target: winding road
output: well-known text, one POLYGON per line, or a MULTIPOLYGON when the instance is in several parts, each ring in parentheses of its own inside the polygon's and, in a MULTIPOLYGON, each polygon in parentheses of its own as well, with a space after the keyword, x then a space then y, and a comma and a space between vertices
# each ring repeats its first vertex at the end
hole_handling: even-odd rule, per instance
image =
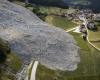
MULTIPOLYGON (((96 47, 94 44, 89 41, 89 36, 88 36, 87 35, 87 40, 90 45, 91 45, 99 51, 100 51, 100 48, 96 47)), ((85 22, 83 24, 85 25, 88 35, 89 35, 89 30, 88 32, 87 25, 87 19, 85 17, 83 21, 85 22)))
MULTIPOLYGON (((87 27, 87 18, 86 20, 85 15, 84 17, 80 17, 81 19, 81 20, 85 21, 81 24, 84 24, 87 30, 89 36, 89 33, 87 27)), ((88 43, 96 49, 100 51, 100 48, 96 47, 94 44, 89 41, 89 37, 87 35, 87 39, 88 43)), ((77 27, 67 30, 66 32, 69 32, 74 30, 77 29, 78 25, 77 27)))

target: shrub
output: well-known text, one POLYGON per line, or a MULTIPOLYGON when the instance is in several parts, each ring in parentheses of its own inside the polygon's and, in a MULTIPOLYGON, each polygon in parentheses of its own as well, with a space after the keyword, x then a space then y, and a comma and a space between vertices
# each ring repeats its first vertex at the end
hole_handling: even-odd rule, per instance
POLYGON ((0 64, 5 62, 6 60, 7 56, 1 49, 0 51, 0 64))

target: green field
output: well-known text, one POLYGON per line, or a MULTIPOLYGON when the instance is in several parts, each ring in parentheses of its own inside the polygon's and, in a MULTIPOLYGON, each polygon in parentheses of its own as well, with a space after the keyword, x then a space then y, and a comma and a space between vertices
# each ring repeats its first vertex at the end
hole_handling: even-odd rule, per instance
POLYGON ((98 51, 94 48, 89 45, 88 42, 87 42, 82 39, 80 34, 75 33, 71 32, 70 34, 72 34, 76 40, 78 44, 78 45, 80 48, 80 55, 81 61, 78 66, 78 69, 74 71, 71 72, 67 71, 64 72, 60 71, 54 71, 47 68, 40 64, 38 67, 37 72, 37 80, 55 80, 53 79, 57 78, 57 80, 100 80, 100 61, 99 63, 100 59, 100 52, 98 51))
POLYGON ((98 23, 96 22, 98 29, 97 31, 93 31, 89 30, 89 39, 91 42, 92 43, 97 47, 100 48, 100 22, 98 23))
POLYGON ((67 30, 71 28, 73 28, 77 26, 78 25, 74 23, 66 18, 59 16, 50 15, 46 17, 45 20, 46 22, 51 24, 57 27, 61 28, 65 30, 67 30))

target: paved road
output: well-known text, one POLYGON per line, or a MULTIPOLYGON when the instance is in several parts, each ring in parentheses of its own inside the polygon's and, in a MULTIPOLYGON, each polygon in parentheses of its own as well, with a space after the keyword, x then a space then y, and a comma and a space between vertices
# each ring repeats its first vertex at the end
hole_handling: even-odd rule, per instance
POLYGON ((75 30, 77 27, 73 28, 72 28, 68 30, 65 31, 68 32, 75 30))
POLYGON ((33 60, 28 67, 27 70, 27 74, 25 80, 29 80, 29 71, 33 63, 33 60))
POLYGON ((37 67, 39 63, 38 61, 35 61, 32 69, 30 80, 35 80, 36 73, 37 67))

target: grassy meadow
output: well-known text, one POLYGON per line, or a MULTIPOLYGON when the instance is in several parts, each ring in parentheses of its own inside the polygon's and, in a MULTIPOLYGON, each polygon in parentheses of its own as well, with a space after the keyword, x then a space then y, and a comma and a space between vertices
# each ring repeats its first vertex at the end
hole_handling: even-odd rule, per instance
POLYGON ((72 22, 72 21, 67 19, 66 17, 57 16, 51 15, 47 15, 49 16, 46 16, 45 20, 46 22, 55 26, 63 29, 66 30, 73 28, 77 26, 77 24, 72 22))

